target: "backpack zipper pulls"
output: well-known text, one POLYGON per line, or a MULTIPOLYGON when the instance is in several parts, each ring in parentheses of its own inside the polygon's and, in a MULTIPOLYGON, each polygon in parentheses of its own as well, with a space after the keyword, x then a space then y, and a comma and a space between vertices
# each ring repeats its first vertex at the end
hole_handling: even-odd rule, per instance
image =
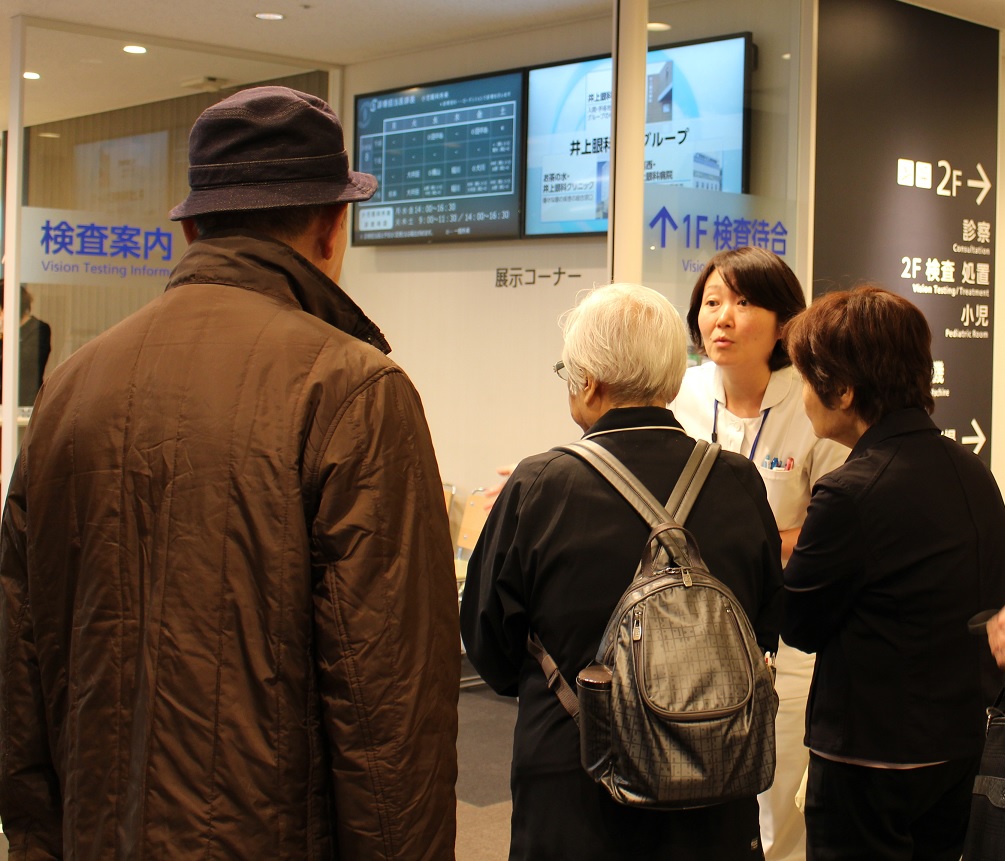
POLYGON ((689 571, 685 569, 682 572, 682 577, 683 583, 685 587, 692 587, 693 583, 691 575, 689 571))
POLYGON ((642 622, 641 617, 642 611, 641 607, 636 606, 633 613, 632 636, 632 640, 636 642, 640 641, 642 637, 642 622))

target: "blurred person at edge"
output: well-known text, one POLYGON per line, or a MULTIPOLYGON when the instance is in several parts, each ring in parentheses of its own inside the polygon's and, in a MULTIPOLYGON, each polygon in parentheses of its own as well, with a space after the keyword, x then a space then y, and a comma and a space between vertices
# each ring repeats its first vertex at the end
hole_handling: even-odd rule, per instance
MULTIPOLYGON (((576 859, 582 861, 620 858, 719 861, 761 859, 756 796, 720 805, 677 811, 642 810, 619 805, 580 766, 579 729, 558 699, 526 645, 528 630, 536 633, 572 687, 579 671, 593 660, 608 619, 634 575, 650 529, 628 502, 588 465, 572 454, 553 450, 522 460, 501 490, 470 559, 461 610, 461 627, 469 659, 494 691, 519 698, 511 777, 513 800, 509 859, 576 859)), ((619 284, 593 289, 565 316, 562 361, 555 368, 566 383, 570 415, 587 437, 608 448, 660 499, 666 500, 695 445, 665 405, 675 397, 686 366, 686 333, 680 317, 665 296, 639 285, 619 284)), ((718 458, 688 520, 709 569, 730 587, 751 619, 761 648, 775 651, 780 597, 780 539, 759 476, 746 457, 723 451, 718 458)))
MULTIPOLYGON (((21 315, 19 329, 19 369, 18 406, 32 406, 42 383, 45 370, 51 351, 51 328, 48 323, 32 315, 33 296, 25 286, 21 284, 20 291, 21 315)), ((4 298, 4 279, 0 278, 0 344, 2 344, 2 329, 4 298)), ((0 374, 2 374, 2 351, 0 351, 0 374)))
MULTIPOLYGON (((693 349, 712 360, 687 370, 679 393, 670 407, 689 435, 715 442, 748 458, 760 472, 782 541, 782 564, 788 560, 804 520, 814 482, 846 460, 848 449, 839 443, 816 438, 802 403, 801 382, 780 339, 783 325, 806 307, 803 289, 787 264, 775 254, 760 248, 743 247, 716 254, 706 265, 693 288, 687 318, 693 349)), ((805 857, 805 824, 795 800, 809 760, 803 741, 806 701, 813 669, 813 657, 793 649, 782 639, 776 661, 776 690, 780 699, 776 722, 776 771, 773 785, 759 796, 761 833, 766 861, 802 861, 805 857)))
POLYGON ((454 858, 457 701, 460 657, 451 546, 438 470, 420 400, 380 332, 337 284, 347 243, 348 204, 372 196, 376 178, 350 171, 340 120, 322 99, 282 87, 261 87, 236 93, 205 110, 195 123, 189 141, 191 194, 173 212, 190 244, 160 298, 77 350, 50 375, 38 396, 8 494, 0 546, 0 809, 12 859, 88 858, 450 859, 454 858))
POLYGON ((803 398, 815 434, 853 448, 846 463, 817 482, 799 539, 784 573, 786 600, 783 635, 792 646, 817 654, 806 719, 806 742, 810 755, 805 811, 808 861, 848 859, 958 861, 971 810, 971 796, 984 740, 987 707, 994 699, 1001 681, 986 645, 968 633, 968 619, 985 608, 1005 604, 1005 504, 990 472, 978 457, 941 433, 933 421, 931 331, 921 311, 905 299, 872 285, 822 296, 787 325, 783 336, 794 365, 804 379, 803 398))

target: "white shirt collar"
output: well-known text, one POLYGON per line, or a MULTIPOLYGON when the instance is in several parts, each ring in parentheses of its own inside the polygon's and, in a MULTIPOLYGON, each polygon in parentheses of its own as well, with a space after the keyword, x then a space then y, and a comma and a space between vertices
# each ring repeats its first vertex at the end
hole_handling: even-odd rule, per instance
MULTIPOLYGON (((772 373, 760 407, 760 411, 771 408, 782 402, 793 386, 799 382, 798 374, 792 366, 787 366, 772 373)), ((725 407, 725 395, 721 369, 716 365, 713 377, 713 386, 714 396, 719 402, 721 406, 725 407)))

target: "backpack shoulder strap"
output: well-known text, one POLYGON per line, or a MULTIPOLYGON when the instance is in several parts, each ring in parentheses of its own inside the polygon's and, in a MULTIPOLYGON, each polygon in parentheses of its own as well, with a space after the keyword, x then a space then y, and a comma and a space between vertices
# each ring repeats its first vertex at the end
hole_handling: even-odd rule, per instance
POLYGON ((528 633, 527 642, 527 648, 530 653, 539 663, 547 679, 547 687, 555 692, 561 704, 578 725, 579 721, 579 706, 578 699, 574 691, 561 674, 554 660, 546 650, 537 635, 528 633))
POLYGON ((605 448, 590 440, 581 440, 557 448, 581 458, 603 476, 639 513, 652 528, 667 522, 668 516, 682 526, 691 510, 721 448, 718 444, 710 444, 703 440, 698 440, 665 506, 661 505, 658 501, 627 467, 605 448))
POLYGON ((674 515, 674 519, 681 525, 685 522, 704 484, 721 449, 719 444, 698 440, 666 507, 674 515))

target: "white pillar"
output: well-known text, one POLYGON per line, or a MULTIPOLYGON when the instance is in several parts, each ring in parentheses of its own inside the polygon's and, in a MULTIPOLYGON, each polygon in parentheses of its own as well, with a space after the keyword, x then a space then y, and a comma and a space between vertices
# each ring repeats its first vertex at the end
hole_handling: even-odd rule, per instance
POLYGON ((608 266, 612 281, 641 283, 643 266, 644 208, 644 153, 648 0, 613 0, 614 12, 613 67, 613 108, 611 146, 611 182, 608 242, 608 266))
POLYGON ((23 189, 23 147, 24 135, 23 120, 24 82, 22 77, 26 40, 25 20, 19 16, 12 19, 10 51, 10 81, 7 149, 6 200, 4 243, 4 288, 2 402, 0 413, 2 428, 0 435, 0 488, 5 501, 18 450, 18 387, 20 299, 20 273, 21 209, 23 189))

